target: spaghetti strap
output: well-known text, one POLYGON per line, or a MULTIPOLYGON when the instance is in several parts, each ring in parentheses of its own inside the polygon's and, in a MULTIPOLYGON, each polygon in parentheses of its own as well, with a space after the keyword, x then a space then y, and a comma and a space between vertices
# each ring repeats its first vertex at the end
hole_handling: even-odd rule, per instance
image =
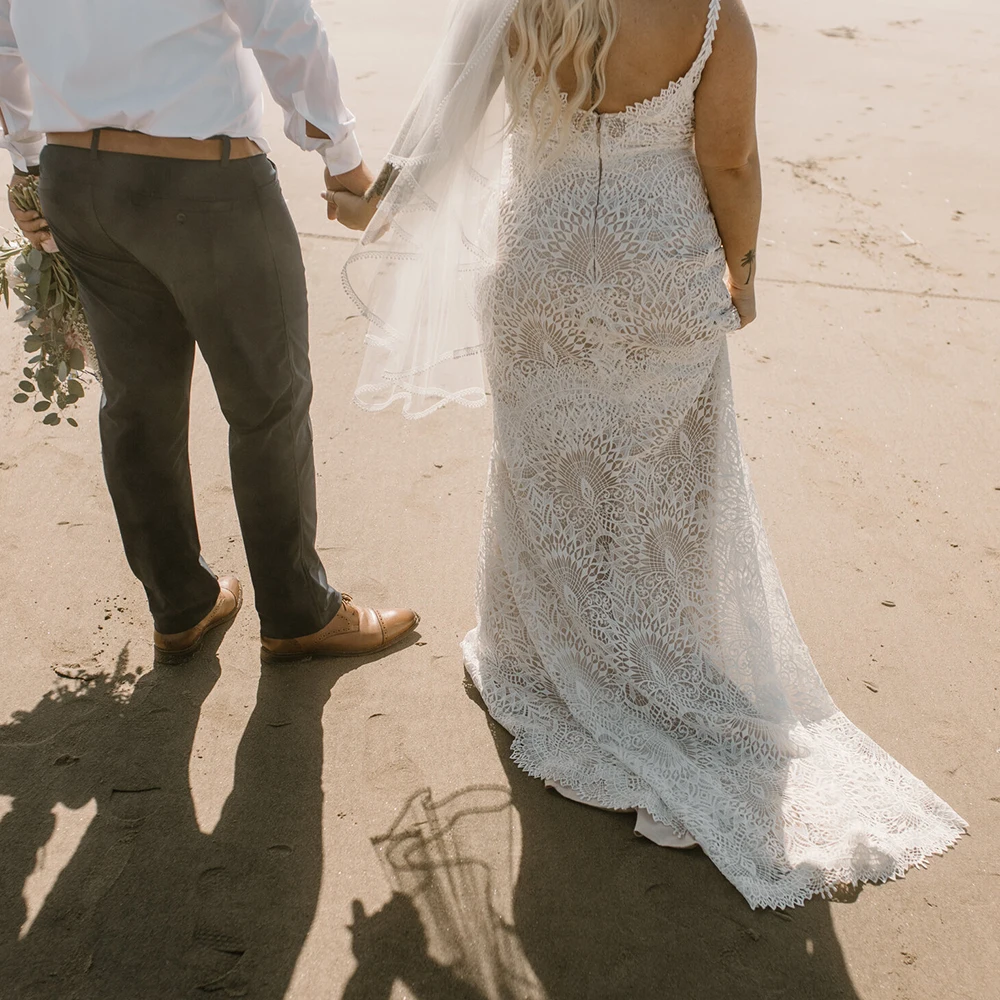
POLYGON ((706 30, 701 49, 690 71, 690 76, 695 88, 699 83, 705 67, 712 52, 715 36, 717 31, 721 8, 721 0, 710 0, 706 30))

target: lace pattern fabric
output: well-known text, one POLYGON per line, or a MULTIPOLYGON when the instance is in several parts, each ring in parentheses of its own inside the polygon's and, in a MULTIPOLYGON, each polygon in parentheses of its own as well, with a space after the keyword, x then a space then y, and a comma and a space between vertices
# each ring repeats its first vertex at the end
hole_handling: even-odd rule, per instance
POLYGON ((892 879, 954 843, 965 827, 959 815, 848 721, 830 699, 795 624, 768 545, 741 449, 733 402, 726 339, 740 324, 725 286, 725 258, 693 150, 694 96, 711 49, 720 0, 712 0, 704 46, 690 73, 652 99, 615 115, 579 114, 557 159, 538 159, 529 134, 515 133, 507 142, 495 264, 479 280, 478 309, 493 400, 495 436, 487 494, 478 586, 478 626, 464 640, 465 662, 493 717, 515 735, 514 760, 532 775, 551 780, 602 808, 643 809, 679 836, 690 833, 752 906, 789 907, 846 882, 892 879))

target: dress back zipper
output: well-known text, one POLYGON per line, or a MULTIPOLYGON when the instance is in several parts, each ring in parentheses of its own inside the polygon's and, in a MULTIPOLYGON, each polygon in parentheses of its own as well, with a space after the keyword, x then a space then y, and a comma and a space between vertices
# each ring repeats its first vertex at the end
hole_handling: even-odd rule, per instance
POLYGON ((595 131, 597 152, 597 182, 594 211, 593 242, 593 249, 591 265, 591 277, 596 280, 598 269, 597 255, 598 251, 598 229, 601 204, 603 177, 602 119, 601 115, 596 113, 596 127, 595 131))

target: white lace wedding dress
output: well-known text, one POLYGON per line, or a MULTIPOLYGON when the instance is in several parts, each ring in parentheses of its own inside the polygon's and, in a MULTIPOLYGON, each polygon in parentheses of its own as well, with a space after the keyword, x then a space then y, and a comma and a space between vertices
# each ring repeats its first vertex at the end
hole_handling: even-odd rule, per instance
POLYGON ((566 150, 554 161, 539 165, 526 130, 509 138, 499 221, 500 256, 480 289, 480 310, 494 410, 495 438, 487 496, 478 593, 479 624, 463 643, 468 669, 494 718, 515 736, 514 758, 521 767, 584 802, 611 809, 637 809, 649 835, 694 839, 753 906, 786 907, 846 882, 891 879, 953 844, 965 828, 960 816, 837 711, 794 624, 764 532, 738 437, 725 337, 740 325, 724 283, 725 259, 693 150, 694 96, 714 38, 720 2, 713 0, 703 50, 687 75, 656 97, 619 114, 578 114, 566 150))

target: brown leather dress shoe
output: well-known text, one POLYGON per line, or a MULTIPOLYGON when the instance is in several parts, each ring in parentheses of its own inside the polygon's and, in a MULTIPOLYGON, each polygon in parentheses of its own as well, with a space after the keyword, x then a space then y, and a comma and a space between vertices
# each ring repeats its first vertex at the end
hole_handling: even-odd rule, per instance
POLYGON ((420 620, 416 613, 407 609, 380 610, 356 607, 349 595, 343 595, 343 603, 337 614, 325 628, 311 635, 292 639, 278 640, 261 637, 262 652, 267 659, 280 661, 301 659, 312 656, 327 657, 347 657, 371 654, 392 646, 416 628, 420 620))
POLYGON ((193 654, 201 647, 208 632, 232 621, 238 614, 242 606, 243 597, 241 585, 238 579, 232 576, 219 577, 220 594, 212 611, 193 628, 182 633, 164 634, 154 631, 154 644, 158 653, 167 658, 182 658, 193 654))

